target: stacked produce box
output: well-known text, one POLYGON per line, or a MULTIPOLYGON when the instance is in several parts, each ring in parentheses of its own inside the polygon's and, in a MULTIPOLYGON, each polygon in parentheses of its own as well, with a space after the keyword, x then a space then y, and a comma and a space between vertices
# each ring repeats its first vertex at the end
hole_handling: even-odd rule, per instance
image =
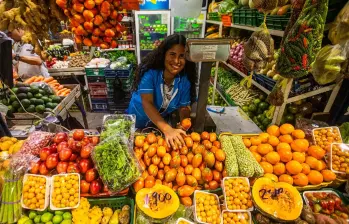
POLYGON ((92 69, 86 69, 86 73, 88 81, 89 89, 91 98, 91 102, 92 106, 91 110, 95 112, 104 112, 108 111, 107 90, 107 86, 105 77, 104 72, 104 68, 97 68, 99 69, 94 69, 94 73, 93 71, 87 71, 92 69))

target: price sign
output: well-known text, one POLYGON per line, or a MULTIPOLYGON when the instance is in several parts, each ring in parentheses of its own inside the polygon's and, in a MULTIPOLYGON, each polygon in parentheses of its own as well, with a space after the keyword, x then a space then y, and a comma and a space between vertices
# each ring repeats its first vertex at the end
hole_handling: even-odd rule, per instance
POLYGON ((226 15, 224 15, 220 18, 222 19, 223 26, 231 26, 232 21, 231 23, 231 17, 226 15))

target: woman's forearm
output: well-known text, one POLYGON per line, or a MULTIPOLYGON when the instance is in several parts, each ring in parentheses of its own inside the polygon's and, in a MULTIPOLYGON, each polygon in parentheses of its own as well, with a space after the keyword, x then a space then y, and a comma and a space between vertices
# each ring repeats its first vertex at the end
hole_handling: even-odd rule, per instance
POLYGON ((42 63, 42 59, 41 61, 40 57, 36 56, 20 56, 20 57, 19 61, 32 65, 41 65, 42 63))
POLYGON ((144 110, 147 115, 150 119, 160 130, 160 131, 165 132, 171 127, 161 116, 157 109, 155 107, 151 102, 143 101, 142 104, 144 110))

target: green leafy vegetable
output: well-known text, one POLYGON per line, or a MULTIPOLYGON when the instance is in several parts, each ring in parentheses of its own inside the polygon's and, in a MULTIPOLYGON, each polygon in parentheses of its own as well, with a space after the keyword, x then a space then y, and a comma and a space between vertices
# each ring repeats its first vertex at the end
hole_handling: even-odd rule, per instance
POLYGON ((346 122, 344 123, 339 127, 343 142, 347 144, 349 144, 349 122, 346 122))
POLYGON ((110 136, 117 134, 122 134, 126 136, 124 137, 130 138, 131 136, 131 128, 133 123, 131 120, 121 119, 109 119, 104 123, 105 129, 101 134, 100 138, 103 140, 110 136))

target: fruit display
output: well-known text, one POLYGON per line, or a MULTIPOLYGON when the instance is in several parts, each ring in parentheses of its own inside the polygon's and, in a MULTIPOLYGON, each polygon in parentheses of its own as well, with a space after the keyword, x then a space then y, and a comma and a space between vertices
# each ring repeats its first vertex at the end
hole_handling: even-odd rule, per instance
POLYGON ((339 173, 349 174, 349 145, 333 143, 332 145, 331 143, 330 160, 329 165, 331 170, 334 172, 339 173))
POLYGON ((105 115, 103 118, 103 130, 100 137, 102 141, 112 135, 121 135, 121 134, 126 136, 126 138, 132 138, 131 133, 135 132, 134 131, 135 121, 135 116, 133 115, 105 115))
MULTIPOLYGON (((305 191, 303 194, 306 203, 311 209, 315 214, 321 214, 326 216, 336 221, 330 223, 346 223, 349 218, 348 213, 349 215, 349 207, 343 203, 342 199, 338 195, 338 194, 331 190, 327 190, 323 191, 305 191)), ((316 220, 319 220, 318 216, 316 220)), ((322 217, 324 216, 320 216, 320 218, 322 217)))
POLYGON ((236 68, 245 74, 247 74, 247 71, 242 61, 244 52, 243 44, 244 42, 239 39, 235 40, 233 40, 233 42, 231 46, 228 62, 236 68))
POLYGON ((266 102, 266 98, 264 94, 260 94, 259 97, 252 100, 247 105, 243 106, 242 105, 242 110, 247 113, 247 114, 253 121, 261 130, 266 130, 267 126, 268 127, 272 120, 272 114, 269 113, 271 107, 270 106, 268 102, 266 102))
POLYGON ((271 61, 266 63, 265 67, 255 73, 260 74, 261 74, 265 75, 270 78, 271 78, 276 81, 278 81, 280 79, 280 75, 277 73, 276 68, 276 61, 279 55, 279 51, 275 51, 273 58, 271 61))
POLYGON ((0 151, 1 149, 0 155, 0 159, 2 160, 6 159, 12 154, 14 154, 19 151, 22 146, 24 142, 24 140, 18 140, 17 138, 5 136, 0 138, 0 151))
POLYGON ((222 224, 232 224, 238 222, 242 224, 247 224, 251 223, 251 218, 252 220, 251 214, 248 212, 232 212, 224 210, 223 212, 222 210, 222 224))
POLYGON ((215 224, 221 223, 221 216, 219 200, 217 195, 201 191, 195 191, 194 197, 195 205, 195 220, 202 223, 213 223, 211 224, 217 223, 215 224))
POLYGON ((71 56, 71 60, 69 62, 69 68, 80 67, 85 67, 88 62, 89 64, 90 60, 91 60, 89 55, 80 53, 78 54, 73 55, 75 56, 71 56))
POLYGON ((33 210, 29 210, 18 222, 18 224, 37 223, 43 223, 64 224, 71 224, 72 222, 72 215, 70 211, 47 211, 47 210, 40 212, 33 210))
MULTIPOLYGON (((144 171, 141 178, 132 185, 137 193, 141 188, 151 188, 157 183, 167 186, 177 191, 183 204, 190 206, 192 202, 190 197, 193 193, 195 189, 207 189, 214 190, 218 188, 221 180, 225 176, 225 170, 224 166, 226 154, 221 148, 221 143, 217 139, 216 133, 203 132, 200 134, 196 132, 192 132, 189 136, 184 137, 185 145, 180 148, 170 148, 163 137, 150 133, 146 136, 140 135, 135 137, 135 145, 134 150, 140 164, 144 171)), ((182 123, 182 128, 187 129, 188 125, 182 123)))
POLYGON ((211 85, 209 88, 207 101, 207 105, 225 106, 228 106, 224 99, 223 99, 217 91, 216 89, 214 101, 213 103, 212 100, 213 88, 211 85))
POLYGON ((70 55, 70 51, 67 49, 61 46, 57 45, 51 45, 46 51, 48 55, 59 60, 61 60, 65 59, 70 55))
POLYGON ((102 49, 115 48, 119 45, 117 39, 122 37, 122 33, 125 29, 121 22, 124 14, 119 13, 122 9, 120 0, 106 1, 86 1, 82 3, 77 1, 71 4, 64 0, 55 1, 59 7, 64 10, 65 15, 68 16, 72 30, 75 35, 75 42, 78 44, 82 44, 86 46, 92 46, 101 47, 102 49))
POLYGON ((221 139, 222 144, 222 148, 226 155, 225 165, 226 167, 228 177, 235 177, 239 176, 246 177, 259 177, 263 175, 263 170, 261 166, 253 156, 251 152, 245 148, 245 146, 241 136, 233 135, 235 136, 222 136, 221 139))
POLYGON ((303 187, 309 185, 318 185, 324 182, 330 182, 336 179, 336 175, 332 171, 328 169, 324 158, 326 151, 320 147, 315 145, 310 146, 308 141, 305 137, 304 131, 295 128, 290 124, 284 124, 279 127, 275 125, 268 126, 266 133, 262 133, 257 136, 243 139, 245 145, 252 153, 255 159, 257 160, 264 170, 265 176, 279 182, 285 182, 299 187, 303 187))
POLYGON ((23 183, 22 194, 22 207, 29 209, 35 210, 42 211, 46 209, 48 205, 48 195, 49 183, 48 179, 44 176, 26 174, 24 177, 23 183))
MULTIPOLYGON (((86 198, 82 197, 81 200, 80 205, 76 208, 72 210, 72 217, 73 223, 79 223, 100 224, 98 223, 107 224, 127 224, 131 223, 131 209, 129 205, 124 205, 122 206, 118 205, 119 209, 115 209, 101 204, 100 206, 96 205, 91 208, 91 206, 89 202, 86 198)), ((105 201, 105 199, 100 199, 101 201, 105 201)))
POLYGON ((295 220, 300 216, 302 211, 303 203, 302 199, 297 189, 291 185, 287 183, 281 182, 275 182, 268 178, 263 177, 256 180, 252 187, 252 196, 254 201, 254 205, 261 211, 281 221, 291 221, 295 220))
POLYGON ((325 128, 319 128, 313 129, 313 137, 314 143, 322 148, 328 152, 330 151, 331 145, 333 143, 342 143, 342 140, 340 132, 338 127, 329 127, 325 128))
POLYGON ((143 50, 152 50, 156 48, 160 45, 162 41, 160 40, 154 40, 156 41, 148 40, 142 40, 140 45, 140 49, 143 50))
POLYGON ((32 113, 35 112, 42 114, 46 111, 51 111, 56 108, 61 101, 60 97, 55 95, 53 91, 49 86, 45 85, 39 85, 35 83, 30 84, 22 83, 18 83, 12 88, 12 92, 16 94, 16 95, 11 94, 8 100, 3 98, 2 103, 8 106, 9 111, 13 113, 17 112, 20 113, 25 113, 24 108, 28 112, 32 113))
POLYGON ((68 95, 71 91, 71 89, 66 88, 62 85, 55 79, 52 77, 45 78, 41 76, 33 76, 25 81, 24 83, 28 84, 32 84, 34 82, 43 82, 48 84, 46 85, 49 85, 57 96, 62 96, 64 97, 68 95))
POLYGON ((251 210, 253 209, 253 205, 251 197, 250 186, 248 178, 241 178, 225 177, 223 180, 223 191, 225 199, 225 207, 226 207, 228 211, 232 211, 251 210))
POLYGON ((60 174, 52 176, 51 183, 50 207, 53 210, 68 209, 75 208, 79 205, 80 199, 80 175, 75 173, 70 173, 72 174, 60 174))
POLYGON ((138 191, 135 198, 137 207, 146 215, 157 220, 161 220, 164 221, 164 218, 168 217, 175 213, 179 207, 180 202, 177 194, 170 188, 160 184, 158 184, 151 188, 144 188, 138 191))

